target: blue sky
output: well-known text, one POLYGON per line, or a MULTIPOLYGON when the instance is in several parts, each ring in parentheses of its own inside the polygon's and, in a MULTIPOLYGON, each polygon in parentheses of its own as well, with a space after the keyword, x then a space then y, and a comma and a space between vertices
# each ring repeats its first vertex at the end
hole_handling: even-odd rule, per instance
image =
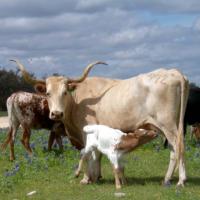
POLYGON ((200 85, 200 0, 194 0, 187 1, 177 0, 111 0, 61 0, 57 1, 39 0, 17 0, 13 1, 1 0, 0 9, 0 66, 9 69, 16 69, 15 65, 9 62, 10 59, 19 59, 26 67, 31 72, 35 73, 36 76, 41 77, 57 73, 72 77, 79 76, 86 65, 93 61, 100 60, 107 62, 109 66, 96 66, 89 75, 93 76, 104 76, 112 78, 128 78, 135 75, 148 72, 162 67, 169 68, 176 68, 180 70, 187 76, 190 81, 200 85))
POLYGON ((154 20, 162 26, 179 26, 192 27, 195 21, 198 17, 198 15, 196 14, 162 14, 156 14, 149 12, 145 11, 141 13, 141 16, 143 16, 145 20, 150 21, 154 21, 154 20))

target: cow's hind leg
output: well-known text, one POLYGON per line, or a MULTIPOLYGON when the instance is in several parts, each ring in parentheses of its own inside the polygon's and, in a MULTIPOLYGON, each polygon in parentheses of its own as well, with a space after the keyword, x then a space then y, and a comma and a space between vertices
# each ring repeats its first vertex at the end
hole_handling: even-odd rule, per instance
POLYGON ((185 163, 184 159, 185 158, 181 157, 179 163, 179 182, 178 180, 177 186, 182 186, 183 187, 184 186, 184 182, 185 182, 187 178, 186 178, 185 163))
MULTIPOLYGON (((148 123, 152 124, 156 127, 163 132, 167 139, 169 143, 170 151, 170 159, 168 168, 164 181, 164 185, 169 185, 174 171, 176 167, 176 163, 179 167, 179 180, 178 185, 183 185, 185 180, 186 180, 186 174, 185 170, 184 159, 182 153, 179 152, 179 156, 178 153, 178 148, 177 150, 178 144, 177 146, 178 142, 178 129, 175 127, 170 127, 170 129, 169 129, 162 125, 158 123, 153 119, 151 119, 148 123), (179 158, 179 162, 177 163, 177 161, 179 158)), ((182 143, 183 143, 183 141, 179 141, 182 143)))
POLYGON ((175 151, 173 145, 172 147, 170 143, 169 145, 170 149, 170 160, 167 172, 165 176, 164 183, 165 186, 169 186, 170 185, 170 181, 175 169, 176 165, 176 156, 175 151))
MULTIPOLYGON (((186 175, 185 166, 184 157, 182 153, 180 151, 178 156, 178 149, 176 148, 179 148, 177 142, 178 144, 177 137, 178 137, 177 134, 178 131, 171 132, 165 131, 165 135, 167 138, 169 143, 170 149, 170 159, 169 166, 167 172, 165 176, 164 184, 167 185, 170 183, 170 180, 176 167, 176 165, 179 169, 179 180, 177 184, 179 186, 184 186, 184 183, 186 179, 186 175)), ((180 142, 183 143, 183 141, 180 142)), ((183 140, 183 137, 182 138, 183 140)))

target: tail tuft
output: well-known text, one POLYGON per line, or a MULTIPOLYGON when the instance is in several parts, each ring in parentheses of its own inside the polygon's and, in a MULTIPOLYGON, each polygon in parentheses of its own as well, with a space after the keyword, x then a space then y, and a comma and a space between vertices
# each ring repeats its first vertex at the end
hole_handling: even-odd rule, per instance
POLYGON ((87 133, 88 135, 88 133, 92 133, 96 130, 95 126, 91 125, 87 125, 83 127, 83 131, 87 133))

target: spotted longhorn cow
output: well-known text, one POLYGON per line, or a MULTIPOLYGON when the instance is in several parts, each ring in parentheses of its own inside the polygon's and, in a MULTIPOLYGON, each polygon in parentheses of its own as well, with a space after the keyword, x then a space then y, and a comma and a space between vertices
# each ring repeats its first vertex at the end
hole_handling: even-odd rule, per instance
MULTIPOLYGON (((151 124, 150 127, 164 134, 171 146, 169 167, 165 176, 164 183, 168 185, 177 165, 179 171, 179 180, 177 185, 184 185, 186 177, 184 158, 183 125, 184 114, 187 102, 189 86, 188 81, 182 73, 175 69, 159 69, 149 73, 143 74, 124 80, 116 80, 100 77, 87 77, 90 70, 95 64, 104 64, 100 61, 89 65, 85 70, 81 77, 74 79, 61 76, 57 77, 53 76, 49 77, 45 80, 39 80, 32 78, 19 61, 15 61, 22 73, 26 81, 35 86, 36 90, 47 95, 50 112, 50 118, 54 120, 61 120, 69 131, 69 134, 79 140, 78 149, 84 148, 86 138, 82 128, 88 124, 103 124, 127 133, 146 126, 146 124, 151 124)), ((82 182, 96 181, 100 175, 100 154, 96 156, 96 160, 89 160, 87 173, 83 178, 82 182)))
POLYGON ((9 125, 9 129, 6 141, 2 145, 3 151, 9 143, 10 145, 10 160, 15 160, 14 151, 14 142, 18 128, 21 124, 22 130, 23 128, 23 133, 21 141, 23 145, 29 154, 33 153, 32 152, 29 142, 31 133, 31 129, 46 129, 51 130, 48 143, 48 150, 51 150, 54 141, 55 139, 58 144, 61 151, 63 147, 61 136, 67 136, 63 124, 60 122, 56 122, 50 119, 49 118, 49 112, 48 103, 46 97, 43 95, 25 92, 20 91, 12 94, 7 100, 7 106, 9 125))

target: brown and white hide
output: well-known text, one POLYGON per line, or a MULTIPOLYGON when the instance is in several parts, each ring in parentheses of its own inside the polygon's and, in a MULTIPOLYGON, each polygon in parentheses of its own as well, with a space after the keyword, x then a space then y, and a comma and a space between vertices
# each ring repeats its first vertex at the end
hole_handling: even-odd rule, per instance
POLYGON ((65 131, 64 126, 61 122, 56 122, 50 119, 49 118, 49 112, 48 103, 46 97, 43 95, 25 92, 16 92, 11 95, 7 100, 7 106, 9 125, 9 129, 7 138, 3 144, 2 147, 4 150, 9 142, 10 146, 10 160, 13 160, 15 158, 14 153, 14 141, 16 136, 16 132, 21 124, 22 130, 23 128, 23 133, 21 141, 28 153, 31 154, 32 152, 29 142, 31 133, 31 129, 46 129, 50 130, 50 134, 48 144, 48 150, 52 150, 51 149, 55 139, 58 144, 61 151, 63 149, 62 140, 61 136, 67 136, 65 131))

